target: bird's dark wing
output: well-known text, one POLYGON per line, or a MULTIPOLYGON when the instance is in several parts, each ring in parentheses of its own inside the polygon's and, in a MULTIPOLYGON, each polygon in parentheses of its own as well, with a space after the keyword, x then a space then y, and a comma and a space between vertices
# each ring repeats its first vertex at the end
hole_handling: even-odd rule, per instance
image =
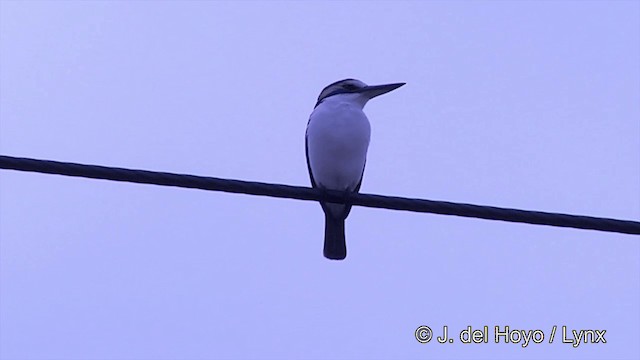
MULTIPOLYGON (((362 173, 359 181, 357 185, 353 191, 353 193, 358 193, 360 189, 362 183, 364 172, 364 170, 366 166, 366 160, 365 158, 365 163, 363 167, 362 173)), ((347 206, 346 205, 344 217, 345 219, 349 214, 352 207, 351 205, 347 206)))
POLYGON ((360 179, 358 183, 353 192, 357 193, 358 192, 359 192, 362 182, 365 168, 366 166, 366 157, 365 159, 365 164, 364 162, 363 168, 360 179))
POLYGON ((311 183, 313 188, 315 188, 318 186, 317 185, 313 177, 313 174, 311 169, 309 156, 308 141, 308 137, 306 133, 305 135, 305 151, 307 163, 308 171, 311 183))

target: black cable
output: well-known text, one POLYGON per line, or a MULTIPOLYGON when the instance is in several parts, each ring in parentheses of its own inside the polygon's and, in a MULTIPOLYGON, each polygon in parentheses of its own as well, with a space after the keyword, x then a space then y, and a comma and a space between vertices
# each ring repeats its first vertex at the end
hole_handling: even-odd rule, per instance
POLYGON ((631 234, 640 234, 640 222, 633 221, 513 209, 457 203, 365 194, 347 194, 336 191, 324 191, 311 188, 235 180, 179 174, 71 163, 5 156, 0 156, 0 169, 6 169, 118 181, 189 188, 304 200, 310 200, 352 204, 368 207, 421 212, 524 223, 565 227, 631 234))

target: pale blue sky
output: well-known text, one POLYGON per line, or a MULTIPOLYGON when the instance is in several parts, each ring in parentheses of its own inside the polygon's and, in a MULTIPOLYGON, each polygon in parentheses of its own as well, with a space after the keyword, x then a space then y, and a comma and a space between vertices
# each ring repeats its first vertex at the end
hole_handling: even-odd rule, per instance
MULTIPOLYGON (((323 86, 349 76, 372 84, 404 81, 408 85, 370 102, 365 109, 372 123, 372 138, 362 192, 636 220, 640 220, 640 1, 544 2, 506 1, 482 2, 142 2, 34 2, 0 1, 0 154, 308 186, 303 140, 307 119, 323 86)), ((347 222, 348 259, 340 263, 322 258, 323 214, 317 203, 74 178, 1 170, 0 175, 0 359, 234 359, 257 358, 324 359, 378 358, 511 359, 563 358, 582 359, 638 359, 640 355, 640 238, 635 236, 355 207, 347 222), (585 344, 575 349, 557 339, 553 344, 419 344, 412 333, 422 323, 440 331, 445 324, 455 336, 468 325, 543 330, 548 339, 553 324, 576 329, 606 329, 607 344, 585 344)))

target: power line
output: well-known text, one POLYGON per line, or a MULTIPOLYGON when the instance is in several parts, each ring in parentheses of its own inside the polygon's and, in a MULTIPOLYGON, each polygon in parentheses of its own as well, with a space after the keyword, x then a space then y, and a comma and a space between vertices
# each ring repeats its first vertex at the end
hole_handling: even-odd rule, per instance
POLYGON ((459 216, 513 222, 594 230, 630 234, 640 234, 640 222, 625 220, 523 210, 449 202, 365 194, 349 194, 337 191, 325 191, 312 188, 189 175, 110 167, 5 156, 0 156, 0 169, 5 169, 118 181, 169 186, 255 195, 350 204, 368 207, 459 216))

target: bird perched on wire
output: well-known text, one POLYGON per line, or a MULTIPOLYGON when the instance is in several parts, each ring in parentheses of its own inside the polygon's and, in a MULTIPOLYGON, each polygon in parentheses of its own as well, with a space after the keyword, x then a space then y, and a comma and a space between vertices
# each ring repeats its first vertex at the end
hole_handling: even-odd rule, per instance
MULTIPOLYGON (((307 163, 312 186, 316 188, 358 193, 361 185, 366 161, 366 155, 370 140, 370 124, 363 110, 366 103, 373 98, 401 87, 406 83, 399 83, 371 86, 354 79, 345 79, 330 84, 321 91, 307 126, 305 139, 307 163)), ((324 257, 340 261, 346 257, 345 221, 351 209, 351 205, 320 202, 325 215, 324 257)))

